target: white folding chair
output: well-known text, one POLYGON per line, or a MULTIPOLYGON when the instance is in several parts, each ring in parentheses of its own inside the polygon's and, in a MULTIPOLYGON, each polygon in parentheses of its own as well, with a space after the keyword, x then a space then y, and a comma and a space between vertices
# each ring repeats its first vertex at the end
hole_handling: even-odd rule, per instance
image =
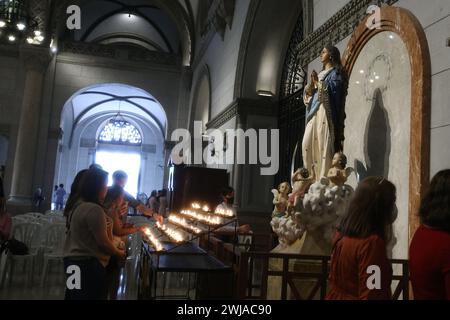
POLYGON ((42 229, 42 225, 35 223, 24 222, 26 223, 19 223, 14 226, 12 232, 13 238, 24 243, 28 248, 30 252, 26 255, 14 255, 8 252, 6 259, 5 267, 3 270, 1 285, 4 286, 7 273, 9 273, 9 280, 8 285, 11 285, 13 276, 16 271, 16 262, 23 261, 24 267, 28 267, 27 278, 27 285, 32 287, 34 270, 36 259, 40 245, 39 241, 40 239, 40 233, 42 229))
POLYGON ((52 262, 61 263, 63 258, 63 250, 66 234, 66 229, 65 224, 52 224, 47 228, 45 236, 45 240, 44 245, 42 249, 43 257, 43 267, 41 277, 41 287, 43 287, 45 282, 47 278, 49 269, 52 262))
POLYGON ((124 268, 124 284, 125 296, 126 300, 131 300, 137 298, 137 291, 138 289, 137 284, 139 281, 139 276, 138 271, 140 262, 140 258, 142 242, 142 237, 141 233, 137 233, 129 236, 128 237, 127 245, 128 253, 124 268))
POLYGON ((55 215, 57 216, 53 216, 50 218, 53 224, 65 224, 66 222, 66 218, 63 216, 55 215))
POLYGON ((61 211, 50 211, 52 210, 48 211, 44 214, 47 216, 61 216, 61 217, 63 216, 63 212, 61 211))
POLYGON ((33 218, 38 220, 42 218, 43 216, 44 218, 44 214, 35 212, 30 212, 23 215, 26 217, 28 217, 33 218))
POLYGON ((13 216, 12 219, 12 224, 13 226, 19 223, 27 222, 28 220, 28 218, 23 216, 24 215, 16 215, 18 216, 13 216))

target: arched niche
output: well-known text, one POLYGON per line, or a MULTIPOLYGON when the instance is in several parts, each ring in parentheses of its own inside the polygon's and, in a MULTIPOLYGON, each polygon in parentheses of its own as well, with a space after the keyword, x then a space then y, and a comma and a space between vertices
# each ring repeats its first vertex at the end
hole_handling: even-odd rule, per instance
POLYGON ((209 122, 211 113, 211 81, 209 68, 206 64, 202 70, 195 85, 194 94, 192 102, 191 113, 189 122, 191 131, 193 131, 193 121, 202 121, 203 125, 202 128, 203 132, 206 132, 206 124, 209 122))
POLYGON ((280 85, 283 71, 283 66, 291 37, 300 16, 304 14, 304 6, 303 1, 294 0, 276 1, 268 1, 250 0, 249 7, 240 44, 234 91, 234 99, 240 98, 259 99, 258 91, 263 91, 272 93, 275 99, 279 98, 280 85), (270 21, 270 28, 268 28, 268 21, 270 21))
MULTIPOLYGON (((359 70, 358 62, 368 47, 372 46, 374 50, 379 50, 387 52, 395 50, 396 44, 384 47, 381 40, 385 34, 389 40, 401 41, 405 51, 410 74, 410 82, 408 89, 399 89, 397 93, 399 97, 399 104, 403 104, 402 99, 410 104, 408 119, 404 117, 399 123, 390 118, 386 108, 395 108, 396 106, 387 106, 388 101, 383 101, 383 92, 379 90, 374 90, 370 101, 372 109, 364 132, 357 132, 367 138, 368 131, 377 126, 379 131, 386 130, 383 134, 390 135, 390 141, 405 134, 405 132, 399 132, 398 127, 402 123, 410 121, 407 129, 408 139, 409 156, 407 159, 408 169, 406 185, 396 186, 407 188, 408 201, 407 205, 408 223, 407 229, 409 242, 419 224, 418 215, 421 199, 429 183, 431 89, 431 65, 428 45, 425 33, 417 18, 409 11, 402 8, 385 6, 380 9, 381 21, 377 28, 368 28, 367 23, 371 17, 367 17, 354 31, 343 57, 343 63, 350 78, 347 102, 347 111, 345 151, 352 148, 348 145, 356 142, 348 139, 348 135, 353 129, 348 122, 352 106, 350 104, 356 92, 353 88, 355 83, 364 84, 355 75, 371 72, 370 68, 359 70), (401 94, 408 91, 409 97, 401 94), (384 120, 387 126, 382 125, 384 120)), ((397 75, 381 73, 378 76, 370 73, 367 83, 369 87, 378 80, 384 80, 397 75)), ((380 56, 380 61, 372 61, 372 66, 377 66, 386 71, 391 72, 395 71, 395 65, 389 70, 389 64, 380 56)), ((371 142, 375 147, 385 148, 390 152, 394 146, 386 145, 376 139, 371 142)), ((388 81, 385 84, 389 87, 397 85, 388 81)), ((370 98, 370 90, 365 91, 370 98)))

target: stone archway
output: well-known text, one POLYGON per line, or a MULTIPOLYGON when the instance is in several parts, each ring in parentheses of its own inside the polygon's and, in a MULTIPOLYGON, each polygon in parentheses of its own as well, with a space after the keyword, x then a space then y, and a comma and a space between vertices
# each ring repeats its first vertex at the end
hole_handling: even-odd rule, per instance
POLYGON ((133 172, 133 188, 128 191, 147 194, 154 189, 161 189, 164 182, 164 145, 169 125, 165 109, 150 93, 137 87, 116 83, 107 83, 90 86, 77 91, 66 103, 61 113, 61 128, 64 133, 60 138, 53 180, 54 185, 61 183, 69 187, 77 172, 88 167, 98 160, 97 157, 100 151, 103 155, 103 164, 109 171, 121 170, 133 172), (101 141, 100 133, 106 126, 115 121, 120 121, 136 128, 140 136, 140 140, 137 144, 124 139, 122 134, 119 142, 116 138, 109 141, 101 141), (119 157, 127 155, 138 155, 140 159, 132 168, 126 161, 118 162, 119 157), (109 154, 111 161, 104 158, 109 154))
POLYGON ((343 56, 343 61, 347 74, 351 75, 356 62, 361 52, 371 39, 382 32, 391 32, 397 35, 404 43, 408 51, 411 70, 411 86, 410 139, 409 180, 409 203, 408 214, 409 242, 419 224, 418 214, 421 199, 429 183, 430 149, 431 85, 431 63, 427 39, 421 24, 411 12, 405 9, 396 7, 382 7, 381 12, 381 23, 378 28, 369 29, 366 24, 371 17, 365 18, 355 30, 350 40, 347 48, 343 56))

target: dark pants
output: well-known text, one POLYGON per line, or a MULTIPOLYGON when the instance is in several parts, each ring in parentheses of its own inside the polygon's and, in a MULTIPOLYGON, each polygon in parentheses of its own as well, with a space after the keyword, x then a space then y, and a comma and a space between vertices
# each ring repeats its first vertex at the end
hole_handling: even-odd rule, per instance
POLYGON ((106 268, 106 284, 107 294, 109 298, 109 300, 117 300, 117 294, 120 284, 120 280, 121 262, 118 257, 112 256, 108 265, 106 268))
MULTIPOLYGON (((64 266, 67 279, 74 275, 66 272, 70 266, 79 266, 81 287, 80 289, 75 288, 73 289, 68 288, 66 283, 65 300, 106 300, 107 297, 106 292, 106 272, 105 267, 101 264, 97 258, 91 257, 85 257, 81 258, 75 257, 64 258, 64 266)), ((69 284, 74 282, 72 281, 68 281, 69 284)))

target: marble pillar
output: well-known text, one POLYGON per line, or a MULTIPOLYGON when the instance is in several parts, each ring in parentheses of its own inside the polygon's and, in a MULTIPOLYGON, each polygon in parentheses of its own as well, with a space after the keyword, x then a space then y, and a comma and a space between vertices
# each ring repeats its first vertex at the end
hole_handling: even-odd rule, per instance
POLYGON ((46 71, 51 58, 48 48, 41 48, 25 46, 20 49, 20 54, 25 72, 24 89, 19 122, 18 129, 16 150, 13 169, 11 189, 10 197, 8 201, 9 208, 12 213, 22 213, 33 209, 32 205, 33 189, 38 186, 33 186, 34 166, 36 160, 37 142, 38 135, 44 77, 46 71))

